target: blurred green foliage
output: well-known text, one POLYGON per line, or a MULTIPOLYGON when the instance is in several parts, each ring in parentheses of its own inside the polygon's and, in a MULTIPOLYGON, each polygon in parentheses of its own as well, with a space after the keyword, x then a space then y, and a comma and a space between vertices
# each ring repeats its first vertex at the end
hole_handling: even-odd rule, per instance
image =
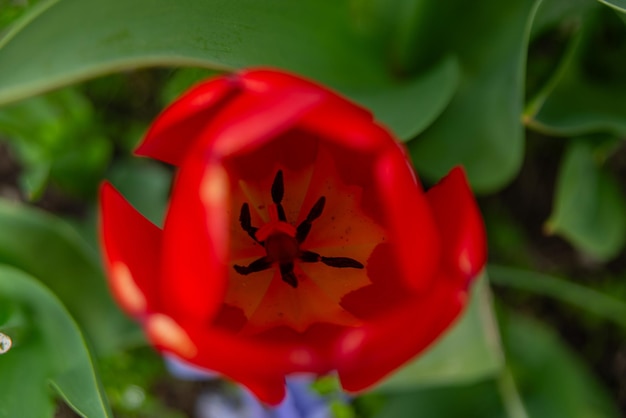
POLYGON ((327 84, 369 108, 407 145, 419 174, 430 185, 455 165, 463 164, 481 201, 489 236, 492 265, 475 288, 470 308, 452 329, 423 356, 347 407, 344 401, 336 404, 336 415, 380 418, 427 417, 618 417, 626 402, 617 398, 625 380, 608 376, 585 342, 576 354, 567 344, 583 335, 614 346, 626 336, 626 198, 626 3, 622 0, 486 0, 479 2, 423 0, 298 1, 150 0, 0 0, 0 165, 8 160, 17 167, 0 171, 0 287, 0 330, 17 336, 10 356, 0 356, 0 381, 12 383, 0 392, 0 417, 51 417, 59 398, 84 417, 112 416, 107 399, 118 417, 176 418, 184 414, 169 407, 154 387, 168 378, 158 356, 147 349, 138 328, 121 314, 108 295, 95 249, 96 200, 99 181, 108 177, 137 208, 156 224, 162 223, 172 177, 169 167, 130 156, 153 117, 194 82, 219 72, 260 65, 283 67, 327 84), (71 211, 56 201, 71 201, 80 209, 71 211), (33 204, 52 210, 55 215, 32 208, 33 204), (616 335, 601 334, 609 323, 616 335), (544 321, 528 318, 550 313, 544 321), (489 284, 495 289, 495 311, 489 284))

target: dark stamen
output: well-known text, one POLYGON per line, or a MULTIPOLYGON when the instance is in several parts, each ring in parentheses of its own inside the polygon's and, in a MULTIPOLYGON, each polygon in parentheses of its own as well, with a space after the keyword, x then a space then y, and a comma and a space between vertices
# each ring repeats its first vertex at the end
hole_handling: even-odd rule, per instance
MULTIPOLYGON (((298 288, 298 279, 294 271, 294 264, 293 260, 296 256, 301 261, 307 263, 321 262, 328 266, 338 268, 354 268, 361 269, 365 266, 355 259, 344 257, 327 257, 311 251, 300 250, 298 245, 306 239, 312 227, 313 222, 321 216, 324 210, 326 200, 323 195, 313 205, 305 219, 297 226, 295 239, 285 235, 290 241, 292 245, 288 246, 289 251, 279 245, 281 241, 271 240, 273 244, 265 248, 268 255, 257 259, 246 266, 238 265, 233 266, 237 273, 245 275, 269 269, 274 262, 278 263, 282 280, 293 288, 298 288), (275 242, 279 243, 277 248, 275 242)), ((284 196, 284 180, 282 170, 278 170, 271 188, 272 201, 276 205, 278 218, 283 222, 287 222, 286 216, 282 203, 284 196)), ((252 225, 250 208, 248 203, 244 203, 241 208, 239 221, 242 228, 254 241, 265 246, 267 241, 259 241, 256 237, 257 228, 252 225)), ((281 234, 276 234, 273 238, 278 238, 281 234)))
POLYGON ((339 268, 354 268, 361 269, 364 267, 363 264, 358 261, 351 258, 345 257, 327 257, 321 256, 321 262, 329 266, 339 268))
POLYGON ((331 267, 340 268, 356 268, 361 269, 364 267, 363 264, 351 258, 345 257, 326 257, 314 252, 310 251, 302 251, 300 255, 300 261, 310 263, 321 262, 331 267))
POLYGON ((314 252, 310 251, 303 251, 300 256, 301 261, 310 263, 317 262, 321 261, 321 256, 318 254, 314 252))
POLYGON ((323 211, 325 204, 325 197, 321 196, 313 206, 307 216, 305 220, 300 223, 297 228, 296 233, 296 239, 298 243, 302 243, 306 238, 311 229, 313 221, 320 217, 323 211))
POLYGON ((255 235, 258 229, 258 228, 252 226, 251 221, 251 216, 250 209, 248 203, 244 203, 241 209, 239 219, 242 229, 247 232, 249 236, 257 242, 259 242, 255 235))
POLYGON ((235 265, 233 266, 236 272, 242 275, 247 275, 251 273, 258 272, 269 269, 272 264, 266 256, 264 256, 254 261, 247 266, 235 265))
POLYGON ((294 264, 291 262, 288 263, 280 264, 280 269, 282 280, 294 288, 298 288, 298 283, 297 278, 294 272, 294 264))
POLYGON ((272 199, 275 204, 281 203, 284 196, 284 183, 282 170, 279 170, 276 175, 272 185, 271 192, 272 199))
POLYGON ((314 205, 307 216, 306 220, 310 222, 312 222, 321 216, 322 213, 325 205, 325 196, 321 196, 318 200, 314 205))
POLYGON ((278 215, 280 221, 286 222, 286 215, 283 207, 281 203, 284 196, 284 182, 282 170, 279 170, 276 175, 272 185, 271 192, 272 199, 274 204, 276 204, 278 215))

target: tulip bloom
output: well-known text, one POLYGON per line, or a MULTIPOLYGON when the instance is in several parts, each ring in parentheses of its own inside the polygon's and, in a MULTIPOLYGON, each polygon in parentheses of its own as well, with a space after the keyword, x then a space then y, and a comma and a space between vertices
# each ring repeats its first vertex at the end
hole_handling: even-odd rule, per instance
POLYGON ((277 405, 285 395, 284 376, 301 372, 323 375, 336 370, 345 390, 358 391, 368 388, 426 348, 447 329, 463 308, 471 280, 484 266, 486 247, 482 220, 462 170, 457 168, 425 194, 402 148, 385 128, 376 123, 368 111, 318 85, 278 71, 252 70, 199 83, 165 110, 154 123, 136 153, 175 165, 178 169, 163 229, 147 221, 108 183, 101 189, 101 233, 106 268, 112 290, 121 307, 140 321, 154 347, 194 365, 221 373, 243 384, 264 402, 277 405))

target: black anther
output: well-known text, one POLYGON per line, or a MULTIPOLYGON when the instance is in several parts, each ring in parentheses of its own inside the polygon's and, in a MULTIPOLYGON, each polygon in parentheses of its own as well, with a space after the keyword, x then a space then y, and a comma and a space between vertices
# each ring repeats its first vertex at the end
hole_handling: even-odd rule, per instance
POLYGON ((242 275, 247 275, 251 273, 258 272, 269 269, 272 264, 266 256, 265 256, 253 261, 247 266, 235 265, 233 266, 236 272, 242 275))
POLYGON ((364 267, 363 264, 358 261, 351 258, 345 257, 328 257, 322 256, 321 261, 322 263, 332 267, 341 268, 354 268, 361 269, 364 267))
POLYGON ((314 252, 310 251, 302 251, 300 255, 300 259, 301 261, 310 263, 317 262, 321 261, 321 256, 318 254, 314 252))
POLYGON ((308 235, 311 229, 313 221, 320 217, 323 211, 325 204, 325 197, 321 196, 313 206, 309 212, 305 220, 301 222, 298 226, 296 230, 296 240, 298 243, 302 243, 308 235))
POLYGON ((345 257, 326 257, 314 252, 310 251, 302 251, 299 258, 303 262, 312 263, 317 262, 321 262, 331 267, 340 268, 356 268, 361 269, 364 267, 363 264, 358 261, 351 258, 345 257))
POLYGON ((256 233, 258 228, 252 226, 251 221, 251 216, 250 209, 248 203, 244 203, 241 209, 239 219, 240 224, 243 230, 248 233, 249 236, 257 242, 259 242, 256 237, 256 233))
POLYGON ((280 264, 280 271, 282 280, 294 288, 298 288, 298 283, 297 278, 294 272, 294 266, 293 262, 286 263, 280 264))
POLYGON ((323 211, 325 204, 325 200, 326 202, 325 196, 321 196, 313 206, 307 216, 306 220, 310 222, 312 222, 316 219, 320 217, 323 211))
POLYGON ((276 175, 272 185, 271 192, 273 203, 277 204, 281 203, 284 196, 284 183, 282 170, 279 170, 276 175))
POLYGON ((284 196, 284 182, 282 170, 279 170, 276 175, 272 185, 271 191, 272 199, 277 208, 278 216, 279 220, 285 222, 287 221, 285 212, 281 202, 284 196))

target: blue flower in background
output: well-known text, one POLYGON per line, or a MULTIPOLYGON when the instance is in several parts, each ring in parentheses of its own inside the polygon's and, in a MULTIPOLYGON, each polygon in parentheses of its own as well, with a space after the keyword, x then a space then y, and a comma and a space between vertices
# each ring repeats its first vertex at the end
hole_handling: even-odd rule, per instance
POLYGON ((277 407, 269 407, 262 404, 245 388, 240 389, 239 402, 235 402, 219 393, 208 393, 200 397, 197 406, 197 418, 333 418, 326 398, 318 394, 309 387, 313 379, 306 377, 294 377, 287 379, 287 396, 277 407))
MULTIPOLYGON (((201 418, 333 418, 329 404, 329 399, 319 394, 311 388, 314 378, 310 376, 303 375, 287 378, 287 394, 284 400, 275 407, 269 407, 259 402, 255 396, 244 387, 237 386, 237 393, 234 397, 222 392, 207 392, 199 397, 196 407, 196 417, 201 418)), ((178 378, 188 380, 211 380, 220 378, 218 374, 192 366, 172 356, 165 356, 166 365, 171 374, 178 378)))

